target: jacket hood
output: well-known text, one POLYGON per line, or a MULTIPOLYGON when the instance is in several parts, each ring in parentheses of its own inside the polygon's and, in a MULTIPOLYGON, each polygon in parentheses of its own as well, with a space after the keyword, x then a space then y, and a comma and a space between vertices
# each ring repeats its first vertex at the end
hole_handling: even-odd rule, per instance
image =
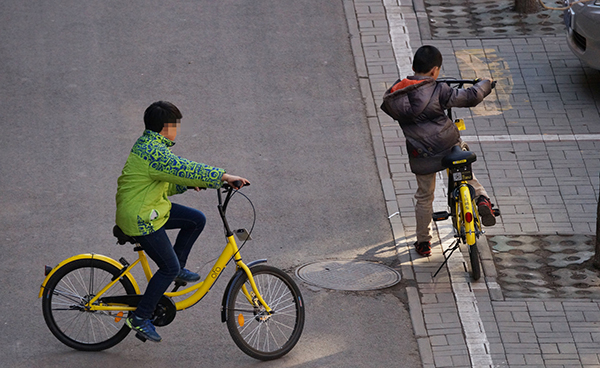
POLYGON ((396 81, 393 86, 385 92, 381 109, 389 115, 395 120, 400 121, 412 120, 423 112, 429 103, 432 95, 436 86, 436 82, 433 78, 416 76, 410 76, 404 79, 396 81))

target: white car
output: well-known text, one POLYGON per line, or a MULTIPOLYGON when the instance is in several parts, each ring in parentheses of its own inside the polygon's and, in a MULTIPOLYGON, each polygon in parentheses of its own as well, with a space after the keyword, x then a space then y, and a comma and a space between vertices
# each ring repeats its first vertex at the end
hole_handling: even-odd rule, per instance
MULTIPOLYGON (((570 48, 575 55, 586 64, 595 69, 600 70, 600 0, 594 0, 575 4, 569 9, 564 11, 564 19, 567 29, 567 41, 570 48)), ((565 0, 565 5, 568 6, 576 0, 565 0)))

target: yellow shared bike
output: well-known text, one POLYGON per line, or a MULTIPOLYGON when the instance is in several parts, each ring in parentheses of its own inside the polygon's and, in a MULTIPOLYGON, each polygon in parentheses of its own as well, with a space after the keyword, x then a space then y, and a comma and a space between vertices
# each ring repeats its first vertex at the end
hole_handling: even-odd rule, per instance
MULTIPOLYGON (((304 304, 299 288, 291 277, 280 269, 264 264, 266 260, 262 259, 244 264, 239 251, 250 238, 251 231, 243 229, 232 231, 227 221, 226 213, 229 202, 234 194, 239 193, 252 204, 249 198, 226 183, 222 189, 217 190, 218 210, 224 226, 227 244, 204 280, 190 287, 185 282, 176 282, 172 291, 164 294, 154 312, 152 323, 156 326, 165 326, 173 321, 177 312, 190 308, 197 303, 207 294, 226 266, 233 260, 237 270, 227 285, 222 299, 221 318, 227 325, 229 333, 236 344, 244 353, 261 360, 270 360, 279 358, 291 351, 300 338, 304 326, 305 314, 304 304), (234 234, 244 243, 238 247, 234 234), (183 297, 175 303, 174 297, 183 297)), ((97 351, 111 348, 123 340, 131 330, 125 323, 126 318, 134 311, 141 297, 140 288, 132 273, 134 267, 141 264, 146 280, 150 280, 152 273, 147 257, 135 239, 125 234, 116 226, 113 232, 119 244, 132 243, 139 259, 130 264, 123 258, 118 261, 99 254, 82 254, 66 259, 54 268, 46 267, 46 277, 41 286, 39 296, 42 300, 43 316, 48 327, 55 337, 71 348, 88 351, 97 351)), ((139 339, 146 341, 142 335, 136 334, 139 339)))
MULTIPOLYGON (((454 232, 455 242, 444 252, 445 260, 434 275, 435 276, 447 262, 448 258, 455 250, 459 248, 461 243, 467 245, 471 270, 471 277, 477 281, 481 276, 481 270, 477 245, 477 239, 483 234, 482 225, 475 200, 475 189, 467 182, 473 179, 472 165, 477 159, 477 155, 469 150, 465 144, 462 148, 455 145, 449 154, 442 159, 442 164, 446 169, 448 177, 447 188, 448 207, 450 212, 442 211, 433 213, 433 221, 440 221, 451 218, 454 232), (450 253, 446 257, 446 252, 450 253)), ((438 79, 456 88, 461 88, 466 84, 476 84, 479 80, 438 79)), ((464 119, 455 119, 454 121, 459 130, 465 130, 464 119)), ((501 212, 497 209, 493 209, 494 216, 499 216, 501 212)), ((452 110, 448 108, 447 114, 452 120, 452 110)), ((492 82, 493 89, 496 82, 492 82)))

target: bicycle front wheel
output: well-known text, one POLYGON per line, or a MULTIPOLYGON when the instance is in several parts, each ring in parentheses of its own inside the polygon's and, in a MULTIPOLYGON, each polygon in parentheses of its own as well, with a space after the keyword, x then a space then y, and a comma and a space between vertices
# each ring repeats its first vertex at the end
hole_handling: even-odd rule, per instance
MULTIPOLYGON (((128 316, 128 312, 98 311, 86 310, 85 305, 104 287, 115 277, 119 276, 120 270, 113 265, 102 260, 90 259, 81 259, 66 264, 62 267, 48 280, 43 294, 42 303, 43 315, 47 325, 54 336, 67 346, 75 349, 87 351, 100 351, 116 345, 126 337, 130 330, 125 324, 125 320, 128 316)), ((135 294, 135 288, 127 278, 121 278, 104 296, 135 294)))
POLYGON ((297 343, 303 330, 305 315, 304 305, 299 289, 291 277, 277 268, 266 265, 258 265, 250 268, 259 293, 263 299, 272 310, 272 314, 267 313, 254 294, 247 275, 242 275, 232 286, 232 297, 226 307, 228 311, 227 326, 232 337, 237 346, 245 353, 257 359, 264 360, 278 359, 288 353, 297 343))

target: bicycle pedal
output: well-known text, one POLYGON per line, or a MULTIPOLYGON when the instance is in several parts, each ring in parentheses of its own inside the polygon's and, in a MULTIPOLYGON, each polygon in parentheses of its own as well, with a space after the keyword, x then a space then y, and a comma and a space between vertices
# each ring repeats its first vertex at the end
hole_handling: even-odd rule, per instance
POLYGON ((446 211, 440 211, 438 212, 434 212, 432 215, 433 221, 440 221, 447 220, 450 216, 450 214, 446 211))
POLYGON ((142 341, 142 342, 146 342, 147 340, 142 334, 138 332, 139 333, 136 333, 135 337, 142 341))
POLYGON ((499 209, 495 208, 492 210, 495 217, 501 216, 501 213, 499 209))
POLYGON ((178 280, 174 282, 174 286, 175 285, 172 291, 173 292, 174 292, 178 291, 180 287, 183 287, 187 286, 187 282, 183 281, 178 281, 178 280))

